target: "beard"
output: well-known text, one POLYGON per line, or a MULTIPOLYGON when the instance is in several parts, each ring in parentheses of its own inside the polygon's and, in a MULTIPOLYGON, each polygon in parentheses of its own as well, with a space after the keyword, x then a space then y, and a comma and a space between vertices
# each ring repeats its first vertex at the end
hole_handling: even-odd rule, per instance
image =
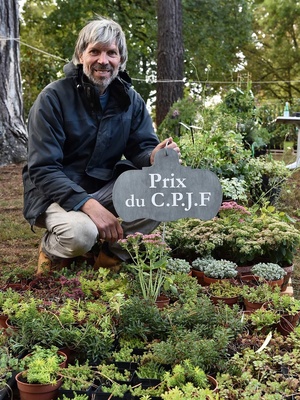
MULTIPOLYGON (((97 86, 101 94, 105 91, 111 82, 117 77, 118 73, 118 69, 111 69, 103 68, 103 70, 107 71, 107 70, 112 74, 108 77, 95 77, 92 72, 92 70, 87 70, 87 69, 84 65, 83 70, 84 73, 94 85, 97 86)), ((100 67, 99 70, 101 69, 100 67)))

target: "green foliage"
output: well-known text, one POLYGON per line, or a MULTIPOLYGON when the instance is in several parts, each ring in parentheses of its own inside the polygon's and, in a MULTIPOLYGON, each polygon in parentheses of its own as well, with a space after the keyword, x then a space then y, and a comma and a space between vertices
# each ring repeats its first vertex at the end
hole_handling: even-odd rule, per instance
MULTIPOLYGON (((89 396, 84 394, 80 394, 80 395, 76 393, 74 393, 74 397, 73 398, 72 396, 73 400, 89 400, 89 396)), ((70 398, 68 397, 67 397, 64 393, 62 399, 63 400, 67 400, 70 398)))
POLYGON ((118 241, 121 247, 127 251, 131 257, 133 264, 127 265, 137 276, 143 298, 150 301, 155 302, 159 294, 166 277, 166 267, 168 260, 169 249, 159 233, 155 233, 146 235, 137 232, 137 233, 129 235, 124 239, 118 241))
POLYGON ((13 355, 10 348, 5 346, 1 345, 0 354, 0 391, 4 388, 7 383, 8 379, 12 377, 13 373, 13 371, 17 371, 19 367, 19 362, 18 358, 13 355))
POLYGON ((168 259, 166 267, 168 272, 177 273, 181 273, 188 274, 190 271, 190 265, 186 260, 182 259, 175 258, 172 258, 168 259))
POLYGON ((167 316, 160 312, 160 311, 156 305, 146 300, 143 300, 139 297, 130 296, 124 304, 121 310, 118 321, 118 331, 121 336, 137 338, 143 341, 150 341, 154 339, 160 339, 166 337, 169 327, 169 322, 167 316))
POLYGON ((62 386, 63 389, 72 390, 86 390, 93 382, 95 377, 95 373, 92 367, 87 363, 83 364, 79 364, 78 360, 76 360, 74 365, 69 364, 67 368, 64 368, 61 374, 64 378, 62 386))
POLYGON ((260 97, 271 99, 281 99, 281 106, 280 111, 277 115, 283 114, 284 101, 299 98, 298 88, 291 81, 291 77, 299 76, 299 56, 294 47, 299 40, 299 34, 294 28, 299 25, 300 13, 299 3, 292 0, 280 1, 280 3, 266 0, 253 2, 253 40, 242 50, 247 60, 246 71, 250 73, 253 81, 261 81, 263 76, 268 78, 256 89, 260 97), (278 24, 279 19, 282 23, 278 24), (277 84, 280 80, 281 84, 277 84))
POLYGON ((131 380, 132 376, 132 372, 128 370, 124 369, 124 370, 119 369, 115 364, 99 364, 101 365, 97 365, 97 368, 96 373, 103 385, 106 385, 107 380, 109 381, 128 382, 131 380))
POLYGON ((151 353, 145 353, 147 354, 143 355, 140 361, 140 364, 137 369, 136 372, 139 378, 156 379, 162 381, 164 376, 165 370, 165 369, 160 363, 156 362, 155 357, 153 357, 151 353))
POLYGON ((188 382, 193 383, 195 387, 201 388, 205 388, 209 385, 207 376, 203 370, 198 366, 193 365, 188 359, 179 364, 175 365, 170 372, 168 370, 165 374, 164 378, 168 387, 171 388, 176 387, 181 388, 188 382))
POLYGON ((256 286, 252 286, 244 285, 242 291, 242 296, 250 302, 255 303, 265 303, 271 301, 272 298, 273 300, 274 294, 280 295, 280 287, 278 286, 273 287, 266 283, 261 283, 263 284, 259 284, 256 286))
POLYGON ((269 327, 274 329, 277 323, 279 322, 280 318, 280 314, 274 311, 263 308, 259 308, 249 315, 249 320, 255 329, 259 331, 264 329, 264 333, 266 333, 265 329, 269 327))
POLYGON ((220 327, 214 328, 210 338, 203 335, 203 333, 200 324, 192 330, 180 329, 175 331, 168 337, 166 341, 157 342, 152 344, 151 348, 157 361, 162 364, 170 365, 174 366, 179 363, 182 363, 185 359, 189 359, 192 364, 199 367, 205 371, 215 368, 219 364, 226 354, 226 350, 229 344, 229 333, 226 328, 220 327))
POLYGON ((241 293, 241 287, 238 285, 234 284, 228 280, 220 280, 222 281, 215 282, 211 284, 210 284, 208 289, 209 293, 210 294, 214 296, 226 298, 239 296, 241 293))
POLYGON ((50 348, 44 348, 38 345, 35 345, 32 352, 29 356, 24 359, 22 365, 26 368, 22 373, 22 377, 25 378, 28 383, 56 384, 60 370, 60 365, 63 360, 62 356, 58 354, 58 348, 54 346, 50 348))
POLYGON ((178 301, 182 304, 193 301, 193 300, 197 300, 197 296, 201 293, 201 286, 197 284, 197 280, 187 274, 177 273, 172 275, 168 275, 164 284, 163 292, 171 298, 174 302, 178 301))
POLYGON ((254 157, 269 143, 273 133, 268 128, 259 115, 260 110, 254 106, 254 98, 252 92, 249 88, 244 92, 237 88, 228 90, 221 104, 206 108, 198 99, 187 98, 180 100, 173 105, 158 131, 161 138, 171 134, 176 135, 180 146, 183 164, 195 168, 207 169, 217 174, 219 178, 226 198, 237 200, 243 204, 249 205, 257 202, 261 204, 267 200, 275 201, 279 193, 279 189, 291 173, 285 166, 283 162, 275 161, 269 156, 254 157))
POLYGON ((233 278, 237 276, 237 264, 228 260, 222 259, 218 260, 211 260, 209 264, 209 265, 206 266, 204 270, 204 274, 209 277, 219 279, 228 279, 233 278))
POLYGON ((251 264, 256 263, 262 257, 269 262, 278 264, 282 267, 291 265, 295 254, 300 244, 300 235, 293 222, 288 219, 284 213, 280 213, 272 206, 261 208, 255 207, 247 209, 234 202, 227 202, 222 204, 218 216, 208 221, 200 221, 195 219, 179 220, 168 224, 166 232, 166 239, 176 256, 188 259, 210 255, 217 259, 224 257, 240 265, 251 262, 251 264))
POLYGON ((252 273, 260 278, 267 280, 279 280, 283 278, 286 274, 286 271, 279 265, 275 263, 258 263, 254 265, 253 265, 251 269, 252 273))

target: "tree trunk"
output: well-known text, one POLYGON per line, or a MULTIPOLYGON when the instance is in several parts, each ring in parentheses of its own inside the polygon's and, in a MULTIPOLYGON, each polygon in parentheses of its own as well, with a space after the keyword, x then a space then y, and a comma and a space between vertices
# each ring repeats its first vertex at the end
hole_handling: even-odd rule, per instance
POLYGON ((158 44, 157 67, 157 92, 156 115, 156 121, 157 127, 163 121, 173 103, 183 97, 183 67, 184 61, 183 59, 184 53, 182 33, 182 9, 181 0, 158 0, 157 5, 158 27, 158 44))
POLYGON ((19 38, 19 9, 18 0, 0 0, 0 97, 0 165, 12 163, 18 163, 26 159, 27 151, 27 134, 22 114, 22 93, 20 67, 20 59, 19 42, 14 38, 19 38))

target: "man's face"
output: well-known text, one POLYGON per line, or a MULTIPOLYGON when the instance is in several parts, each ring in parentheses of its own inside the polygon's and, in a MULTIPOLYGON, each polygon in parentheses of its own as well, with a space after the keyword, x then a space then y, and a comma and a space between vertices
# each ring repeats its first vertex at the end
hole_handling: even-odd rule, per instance
POLYGON ((80 61, 83 65, 83 71, 88 78, 99 88, 101 95, 105 91, 108 86, 112 81, 118 74, 121 59, 120 54, 118 48, 115 43, 108 45, 104 45, 100 43, 94 44, 89 44, 85 50, 80 57, 80 61))

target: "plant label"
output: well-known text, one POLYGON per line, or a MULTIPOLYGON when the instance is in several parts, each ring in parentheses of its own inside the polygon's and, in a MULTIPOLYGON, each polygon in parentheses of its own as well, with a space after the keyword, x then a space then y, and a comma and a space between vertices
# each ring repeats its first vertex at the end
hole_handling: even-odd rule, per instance
POLYGON ((214 173, 208 170, 194 169, 182 166, 179 161, 178 154, 172 149, 165 148, 156 153, 154 164, 149 167, 145 167, 140 170, 132 170, 126 171, 119 176, 114 186, 113 193, 113 201, 117 214, 125 221, 131 221, 142 218, 152 219, 158 221, 172 221, 183 218, 196 218, 204 220, 212 219, 218 213, 222 200, 222 188, 218 178, 214 173))

